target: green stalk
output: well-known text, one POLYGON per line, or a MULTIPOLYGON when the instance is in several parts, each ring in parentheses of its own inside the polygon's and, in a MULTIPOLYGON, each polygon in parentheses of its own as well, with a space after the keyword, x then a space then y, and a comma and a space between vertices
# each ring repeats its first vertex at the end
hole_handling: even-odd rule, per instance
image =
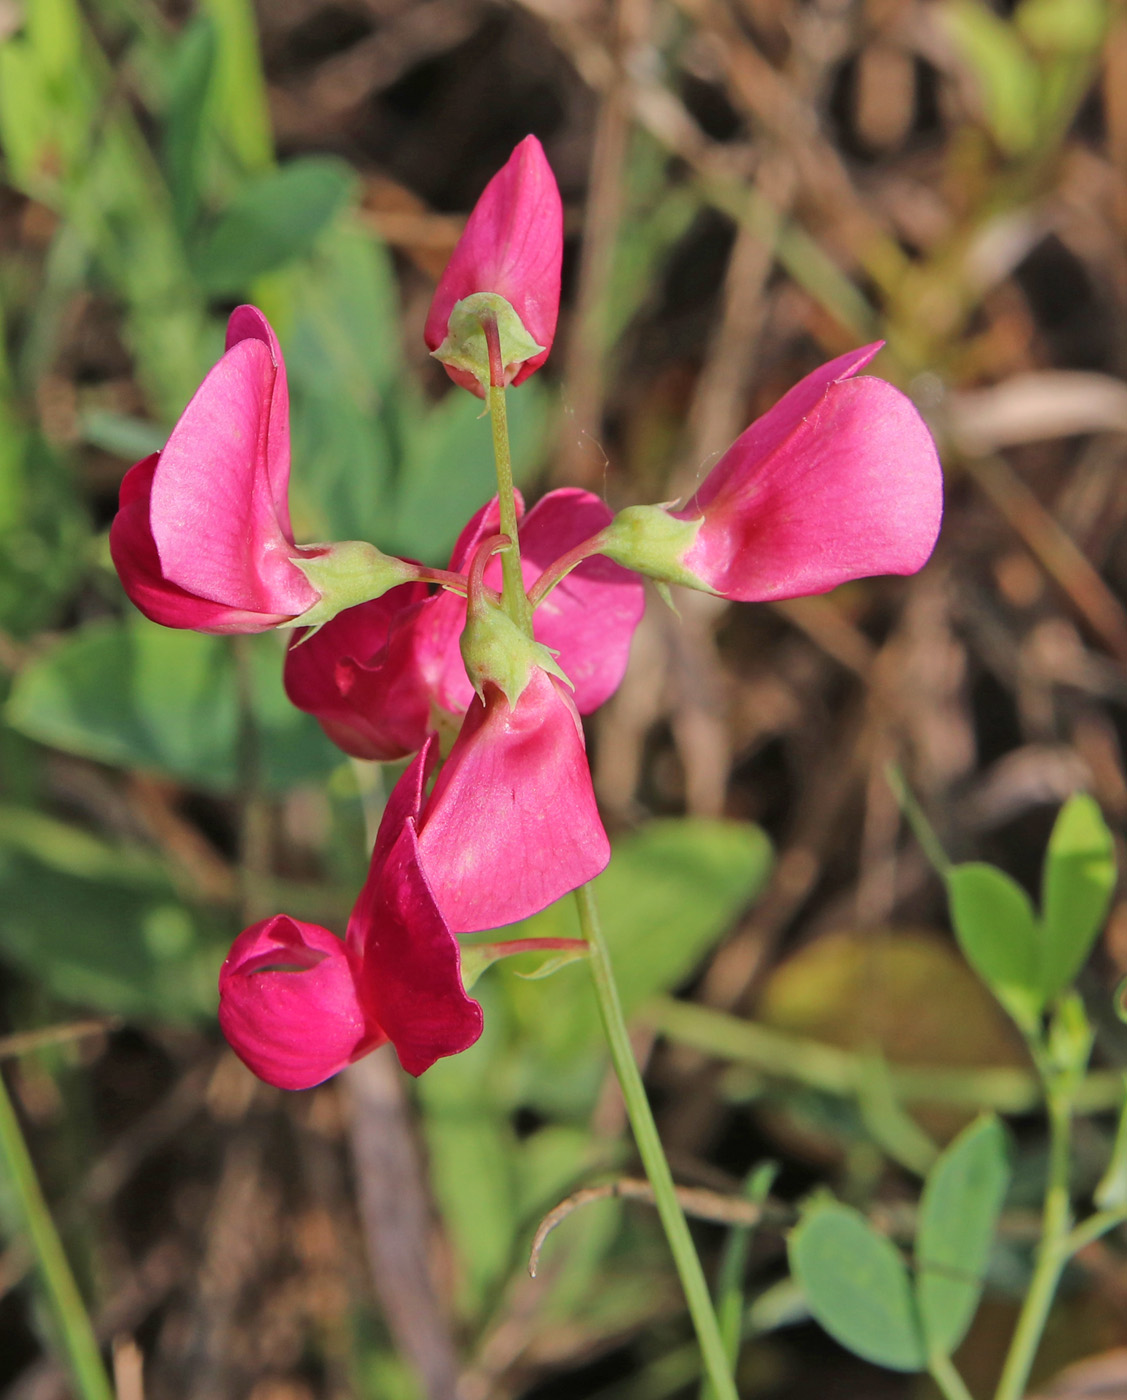
POLYGON ((1069 1185, 1072 1103, 1067 1089, 1050 1081, 1046 1088, 1050 1133, 1049 1173, 1042 1218, 1042 1232, 1034 1272, 1009 1349, 994 1400, 1022 1400, 1061 1275, 1070 1255, 1068 1244, 1071 1219, 1069 1185))
POLYGON ((531 636, 532 630, 532 615, 522 578, 505 395, 505 387, 490 386, 488 398, 499 494, 499 521, 501 533, 507 535, 512 543, 501 554, 503 582, 502 598, 505 609, 514 622, 531 636))
POLYGON ((532 612, 524 586, 520 563, 519 543, 503 370, 498 327, 495 319, 482 318, 482 324, 489 355, 491 384, 488 389, 488 400, 498 487, 500 532, 508 536, 511 543, 501 555, 503 581, 502 602, 509 617, 531 637, 532 633, 532 612))
POLYGON ((928 1371, 946 1400, 973 1400, 971 1394, 961 1376, 947 1355, 937 1353, 929 1359, 928 1371))
POLYGON ((83 1400, 113 1400, 113 1394, 91 1323, 44 1198, 13 1107, 5 1086, 0 1078, 0 1160, 20 1206, 53 1314, 61 1336, 76 1389, 83 1400))
POLYGON ((633 1052, 591 886, 586 884, 576 891, 580 927, 590 949, 589 961, 597 1000, 612 1059, 642 1163, 654 1192, 655 1204, 672 1253, 700 1346, 703 1364, 717 1400, 738 1400, 725 1348, 704 1274, 680 1205, 633 1052))

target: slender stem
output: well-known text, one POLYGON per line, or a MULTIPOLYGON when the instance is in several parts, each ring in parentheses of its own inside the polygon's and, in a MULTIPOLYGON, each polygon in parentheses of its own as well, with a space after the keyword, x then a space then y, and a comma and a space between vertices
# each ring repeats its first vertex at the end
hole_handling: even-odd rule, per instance
POLYGON ((675 1188, 632 1049, 592 889, 587 884, 576 891, 581 930, 590 947, 589 959, 595 991, 611 1055, 641 1159, 654 1193, 655 1203, 676 1265, 701 1350, 703 1363, 717 1400, 738 1400, 724 1345, 706 1281, 675 1188))
POLYGON ((929 1358, 928 1371, 946 1400, 972 1400, 971 1394, 961 1376, 948 1356, 937 1353, 929 1358))
POLYGON ((113 1400, 113 1394, 92 1326, 43 1195, 11 1101, 0 1078, 0 1163, 20 1205, 53 1313, 57 1322, 77 1390, 83 1400, 113 1400))
POLYGON ((1050 1081, 1046 1087, 1050 1134, 1049 1172, 1042 1219, 1042 1234, 1033 1275, 1008 1352, 994 1400, 1022 1400, 1061 1274, 1069 1257, 1067 1245, 1071 1223, 1069 1184, 1072 1103, 1068 1091, 1050 1081))
POLYGON ((556 560, 541 576, 534 585, 529 596, 531 606, 534 611, 558 584, 576 567, 594 554, 599 552, 599 546, 602 536, 601 532, 579 544, 556 560))
POLYGON ((488 390, 488 400, 498 487, 500 532, 508 536, 512 545, 501 555, 503 582, 502 602, 511 619, 531 637, 532 633, 532 615, 522 577, 504 381, 498 329, 495 319, 483 318, 482 324, 489 352, 491 384, 488 390))
POLYGON ((1111 1230, 1127 1222, 1127 1206, 1121 1206, 1093 1214, 1073 1229, 1066 1238, 1063 1245, 1064 1252, 1069 1259, 1111 1230))

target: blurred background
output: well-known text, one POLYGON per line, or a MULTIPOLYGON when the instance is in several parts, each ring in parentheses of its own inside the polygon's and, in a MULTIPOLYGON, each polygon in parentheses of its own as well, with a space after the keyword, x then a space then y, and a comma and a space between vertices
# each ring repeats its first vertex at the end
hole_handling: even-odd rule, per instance
MULTIPOLYGON (((696 1351, 649 1205, 606 1198, 573 1210, 549 1241, 535 1283, 525 1269, 535 1223, 572 1190, 638 1174, 581 966, 531 981, 532 959, 485 975, 486 1034, 475 1049, 408 1084, 386 1052, 314 1092, 287 1095, 258 1084, 226 1049, 214 1023, 216 969, 244 923, 278 909, 342 930, 365 869, 365 817, 379 810, 385 778, 348 764, 281 692, 281 638, 220 639, 162 631, 130 609, 109 564, 106 535, 127 466, 158 447, 221 347, 226 314, 244 299, 262 306, 280 333, 293 397, 293 510, 297 541, 356 537, 442 565, 461 524, 493 492, 488 424, 425 354, 421 328, 436 279, 483 185, 528 131, 541 137, 564 194, 567 241, 561 330, 547 368, 510 397, 517 471, 527 496, 573 482, 621 505, 685 495, 742 428, 808 370, 859 343, 886 341, 874 370, 909 392, 938 435, 947 477, 947 519, 934 559, 916 579, 863 581, 821 598, 752 608, 680 593, 677 616, 652 599, 622 689, 588 728, 596 788, 619 852, 601 886, 605 919, 663 1136, 682 1183, 729 1194, 770 1158, 781 1209, 822 1183, 872 1211, 912 1199, 934 1151, 982 1106, 1014 1112, 1019 1206, 1037 1202, 1045 1141, 1021 1041, 953 949, 941 885, 904 822, 886 770, 898 763, 951 857, 994 860, 1032 889, 1055 810, 1072 790, 1092 790, 1118 833, 1127 817, 1127 7, 1119 0, 260 0, 0 0, 0 1053, 36 1167, 123 1400, 572 1400, 651 1400, 698 1393, 696 1351)), ((876 1370, 843 1352, 805 1318, 778 1228, 758 1230, 741 1264, 723 1225, 697 1230, 710 1268, 727 1252, 730 1296, 744 1317, 740 1393, 772 1400, 928 1396, 928 1381, 876 1370)), ((1052 1395, 1127 1395, 1127 1255, 1111 1236, 1070 1272, 1040 1361, 1040 1379, 1085 1356, 1052 1395)), ((0 1392, 14 1400, 61 1400, 72 1392, 11 1179, 0 1181, 0 1392)), ((1080 1135, 1078 1192, 1089 1190, 1108 1159, 1127 1048, 1109 994, 1127 968, 1127 904, 1118 904, 1084 985, 1104 1073, 1080 1135)), ((996 1252, 987 1302, 958 1360, 974 1391, 993 1383, 1029 1270, 1028 1245, 1014 1238, 996 1252)), ((571 912, 554 911, 528 931, 566 932, 571 912)))

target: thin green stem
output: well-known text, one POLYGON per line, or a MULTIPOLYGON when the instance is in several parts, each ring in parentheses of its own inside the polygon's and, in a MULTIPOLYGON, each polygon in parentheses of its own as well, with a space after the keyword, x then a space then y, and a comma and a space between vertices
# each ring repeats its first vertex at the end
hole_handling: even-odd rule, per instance
POLYGON ((1067 1258, 1070 1258, 1114 1228, 1127 1223, 1127 1206, 1120 1206, 1093 1214, 1074 1228, 1068 1235, 1063 1244, 1063 1250, 1067 1258))
POLYGON ((946 1400, 973 1400, 971 1393, 949 1357, 938 1353, 929 1358, 928 1371, 946 1400))
POLYGON ((498 488, 500 533, 507 535, 512 543, 501 556, 503 583, 502 599, 505 609, 514 622, 532 636, 532 611, 524 588, 520 562, 519 543, 504 381, 497 322, 492 319, 482 319, 482 325, 489 351, 491 384, 488 390, 488 401, 498 488))
POLYGON ((20 1206, 52 1311, 58 1326, 76 1388, 83 1400, 113 1400, 113 1392, 105 1370, 91 1323, 42 1192, 13 1107, 5 1086, 0 1078, 0 1161, 20 1206))
POLYGON ((1050 1080, 1046 1086, 1050 1133, 1049 1171, 1042 1218, 1042 1231, 1034 1273, 1018 1320, 994 1400, 1022 1400, 1062 1272, 1070 1256, 1067 1246, 1071 1223, 1071 1208, 1069 1190, 1072 1105, 1068 1091, 1050 1080))
POLYGON ((703 1272, 674 1185, 632 1049, 592 888, 587 884, 576 891, 581 932, 589 944, 592 979, 612 1059, 643 1166, 654 1192, 655 1204, 672 1252, 700 1346, 703 1363, 717 1400, 739 1400, 729 1368, 726 1351, 703 1272))

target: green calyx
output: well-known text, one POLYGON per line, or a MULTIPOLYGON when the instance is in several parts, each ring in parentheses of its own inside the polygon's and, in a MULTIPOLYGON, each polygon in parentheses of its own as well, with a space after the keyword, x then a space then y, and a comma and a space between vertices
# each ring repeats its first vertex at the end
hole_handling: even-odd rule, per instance
POLYGON ((598 551, 623 566, 664 583, 674 583, 712 594, 716 591, 685 567, 683 561, 697 537, 704 518, 687 521, 676 518, 660 505, 636 505, 620 511, 598 537, 598 551))
POLYGON ((321 596, 306 612, 280 626, 284 628, 303 626, 319 627, 343 610, 380 597, 394 587, 418 577, 417 566, 384 553, 365 541, 345 541, 326 546, 323 553, 312 556, 295 557, 293 561, 321 596))
POLYGON ((499 607, 487 600, 479 607, 471 607, 460 641, 460 646, 467 674, 478 696, 484 700, 484 688, 487 682, 497 686, 505 695, 510 707, 514 708, 530 681, 534 669, 538 668, 555 676, 571 688, 571 682, 556 661, 554 653, 530 637, 499 607))
POLYGON ((513 306, 498 293, 480 292, 471 295, 456 303, 449 318, 447 336, 432 355, 443 363, 473 374, 487 394, 491 381, 489 352, 484 326, 485 321, 496 322, 505 383, 508 383, 517 367, 544 350, 528 333, 513 306))

